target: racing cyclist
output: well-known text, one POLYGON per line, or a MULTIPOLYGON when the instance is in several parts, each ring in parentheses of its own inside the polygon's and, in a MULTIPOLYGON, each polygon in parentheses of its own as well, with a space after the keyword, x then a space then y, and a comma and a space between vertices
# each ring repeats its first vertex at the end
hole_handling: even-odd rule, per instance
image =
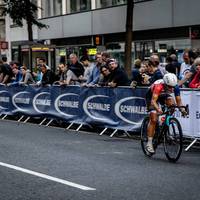
MULTIPOLYGON (((180 95, 180 91, 176 75, 172 73, 168 73, 164 75, 163 79, 160 79, 154 82, 150 87, 146 95, 146 98, 147 108, 150 114, 150 118, 147 130, 148 140, 146 148, 147 152, 153 154, 155 153, 152 142, 155 132, 156 125, 158 117, 158 115, 164 113, 159 105, 166 105, 168 106, 175 105, 175 103, 174 99, 171 94, 174 93, 175 97, 176 103, 178 106, 182 106, 182 103, 180 95)), ((181 108, 180 110, 181 112, 184 117, 187 113, 185 109, 181 108)))

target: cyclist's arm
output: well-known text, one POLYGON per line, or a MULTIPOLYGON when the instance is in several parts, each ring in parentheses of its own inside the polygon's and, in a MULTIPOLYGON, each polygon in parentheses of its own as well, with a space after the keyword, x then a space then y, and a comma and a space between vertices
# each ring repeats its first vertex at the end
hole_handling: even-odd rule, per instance
POLYGON ((180 94, 180 89, 178 85, 176 87, 175 85, 174 92, 175 98, 176 100, 176 104, 179 106, 183 106, 180 94))
MULTIPOLYGON (((178 86, 176 86, 174 91, 175 95, 176 103, 178 106, 183 106, 183 105, 180 94, 180 90, 178 86)), ((180 108, 180 110, 182 114, 182 116, 186 116, 187 114, 187 112, 185 108, 180 108)))
POLYGON ((177 96, 175 97, 177 106, 183 106, 182 101, 180 96, 177 96))

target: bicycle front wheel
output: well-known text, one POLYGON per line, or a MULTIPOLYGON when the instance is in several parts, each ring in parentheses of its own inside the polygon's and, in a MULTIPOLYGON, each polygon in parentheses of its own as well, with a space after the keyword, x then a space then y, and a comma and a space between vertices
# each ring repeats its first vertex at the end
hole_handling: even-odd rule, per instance
POLYGON ((169 122, 169 126, 166 129, 164 133, 164 148, 165 154, 167 158, 170 162, 175 162, 179 159, 182 152, 182 130, 181 126, 179 122, 176 118, 170 118, 169 122))

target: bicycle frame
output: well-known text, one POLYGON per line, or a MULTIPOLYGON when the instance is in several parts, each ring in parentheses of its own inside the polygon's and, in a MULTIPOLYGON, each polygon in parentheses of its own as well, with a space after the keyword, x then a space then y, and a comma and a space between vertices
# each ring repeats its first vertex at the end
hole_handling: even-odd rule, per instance
POLYGON ((159 132, 154 135, 158 134, 157 135, 157 145, 161 143, 161 139, 162 139, 165 133, 165 130, 168 126, 169 128, 170 123, 170 119, 173 118, 173 114, 175 110, 176 109, 185 108, 187 111, 188 113, 188 106, 170 106, 170 107, 165 106, 164 108, 166 107, 167 109, 166 113, 165 111, 164 114, 165 120, 163 121, 161 125, 160 126, 158 121, 158 124, 159 132))

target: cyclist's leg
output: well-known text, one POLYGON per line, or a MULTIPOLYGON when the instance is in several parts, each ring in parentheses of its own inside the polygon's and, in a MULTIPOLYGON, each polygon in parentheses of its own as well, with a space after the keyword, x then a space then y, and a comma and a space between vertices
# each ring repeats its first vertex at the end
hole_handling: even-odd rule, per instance
POLYGON ((156 125, 158 116, 157 112, 154 110, 153 109, 150 113, 150 118, 149 123, 147 129, 148 140, 147 145, 147 151, 149 151, 151 153, 155 153, 153 146, 153 142, 152 144, 153 138, 155 134, 156 125))
POLYGON ((146 99, 147 109, 149 113, 149 118, 150 116, 149 123, 147 129, 148 142, 147 143, 146 150, 151 153, 154 153, 155 152, 153 147, 153 143, 152 143, 154 135, 155 135, 155 129, 157 121, 157 113, 155 109, 151 104, 152 94, 150 89, 149 89, 146 95, 146 99))

